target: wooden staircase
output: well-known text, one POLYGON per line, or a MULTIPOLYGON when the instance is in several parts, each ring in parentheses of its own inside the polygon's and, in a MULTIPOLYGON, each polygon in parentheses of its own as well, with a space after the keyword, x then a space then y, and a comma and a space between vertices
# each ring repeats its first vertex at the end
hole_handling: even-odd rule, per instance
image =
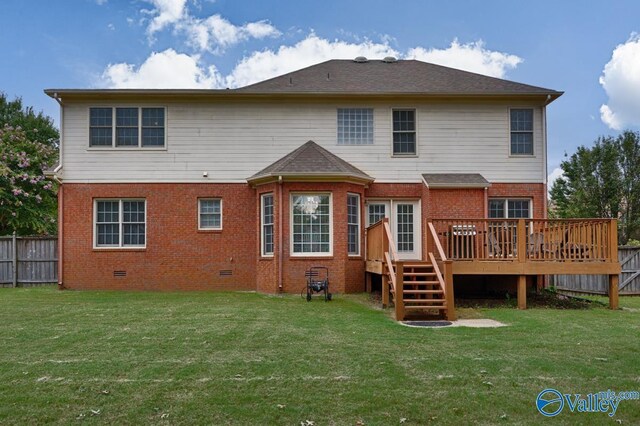
POLYGON ((430 262, 422 261, 413 261, 403 265, 403 291, 402 300, 405 311, 420 312, 432 311, 437 314, 447 309, 444 289, 441 285, 433 266, 430 262))
POLYGON ((392 263, 392 269, 386 267, 383 282, 390 283, 389 290, 395 309, 396 319, 400 321, 406 319, 452 319, 455 315, 447 299, 444 279, 437 265, 429 261, 412 260, 405 262, 396 261, 392 263))
MULTIPOLYGON (((385 308, 391 301, 394 305, 396 320, 412 319, 443 318, 450 320, 455 320, 452 267, 451 260, 447 259, 436 237, 434 253, 428 251, 426 260, 417 260, 403 261, 399 259, 389 226, 387 218, 368 228, 367 267, 382 275, 382 303, 385 308)), ((428 231, 435 235, 433 225, 429 222, 428 231)))

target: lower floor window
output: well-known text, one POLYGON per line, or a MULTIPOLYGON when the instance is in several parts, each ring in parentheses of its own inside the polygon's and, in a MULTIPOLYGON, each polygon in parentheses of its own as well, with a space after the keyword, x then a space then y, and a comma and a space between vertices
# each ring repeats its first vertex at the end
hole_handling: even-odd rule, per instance
POLYGON ((531 217, 531 199, 491 199, 489 202, 489 218, 506 218, 510 219, 529 218, 531 217))
POLYGON ((94 238, 96 247, 144 247, 146 243, 146 204, 145 200, 129 200, 120 199, 116 200, 95 200, 95 236, 94 238))
POLYGON ((199 229, 204 230, 222 230, 222 199, 198 199, 199 211, 199 229))
POLYGON ((360 255, 360 196, 357 194, 347 194, 347 220, 348 254, 353 255, 360 255))
POLYGON ((332 253, 331 226, 331 197, 327 194, 296 194, 291 196, 292 238, 292 253, 297 255, 312 254, 328 255, 332 253))

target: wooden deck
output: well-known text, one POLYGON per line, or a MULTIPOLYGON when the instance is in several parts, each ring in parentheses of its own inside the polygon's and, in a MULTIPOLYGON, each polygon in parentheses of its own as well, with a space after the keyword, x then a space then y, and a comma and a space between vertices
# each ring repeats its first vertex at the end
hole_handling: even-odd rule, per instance
POLYGON ((388 221, 385 219, 367 228, 366 273, 382 275, 383 287, 383 304, 387 304, 391 298, 396 308, 396 319, 404 319, 407 307, 426 312, 440 311, 448 319, 455 319, 453 284, 453 275, 512 275, 518 277, 518 306, 522 309, 526 308, 526 276, 539 276, 559 274, 588 274, 609 275, 610 308, 616 309, 618 304, 618 276, 621 269, 617 254, 617 224, 615 220, 605 219, 447 219, 427 220, 423 229, 423 261, 401 261, 397 254, 388 221), (419 280, 420 276, 433 277, 433 280, 419 280))

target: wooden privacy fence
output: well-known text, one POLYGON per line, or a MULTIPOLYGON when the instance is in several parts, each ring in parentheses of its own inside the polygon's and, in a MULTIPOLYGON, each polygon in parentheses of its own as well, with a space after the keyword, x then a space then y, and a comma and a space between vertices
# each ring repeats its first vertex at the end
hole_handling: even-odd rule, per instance
MULTIPOLYGON (((619 295, 640 295, 640 247, 619 246, 618 249, 618 257, 622 270, 619 280, 619 295)), ((608 277, 605 275, 551 275, 549 284, 554 286, 559 290, 580 293, 586 293, 608 295, 608 277)))
POLYGON ((57 282, 57 237, 23 237, 9 236, 0 238, 0 287, 30 286, 57 282))

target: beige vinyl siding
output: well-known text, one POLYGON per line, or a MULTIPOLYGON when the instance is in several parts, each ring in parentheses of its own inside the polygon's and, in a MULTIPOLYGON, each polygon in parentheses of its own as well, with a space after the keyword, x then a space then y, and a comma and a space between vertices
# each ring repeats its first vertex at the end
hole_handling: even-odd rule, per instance
POLYGON ((83 104, 66 104, 64 117, 63 168, 65 181, 78 182, 144 181, 163 182, 240 182, 311 139, 374 177, 379 182, 401 181, 406 182, 420 182, 420 174, 441 172, 480 173, 493 182, 544 182, 542 107, 534 107, 534 157, 510 157, 509 107, 528 107, 520 103, 479 104, 463 103, 378 103, 277 104, 273 103, 191 104, 154 103, 153 106, 166 105, 167 127, 166 149, 88 148, 89 106, 127 106, 121 103, 83 104), (370 145, 337 145, 337 111, 338 107, 370 107, 374 109, 374 143, 370 145), (418 157, 392 158, 391 108, 415 108, 417 113, 418 157), (206 170, 208 178, 202 176, 206 170))

